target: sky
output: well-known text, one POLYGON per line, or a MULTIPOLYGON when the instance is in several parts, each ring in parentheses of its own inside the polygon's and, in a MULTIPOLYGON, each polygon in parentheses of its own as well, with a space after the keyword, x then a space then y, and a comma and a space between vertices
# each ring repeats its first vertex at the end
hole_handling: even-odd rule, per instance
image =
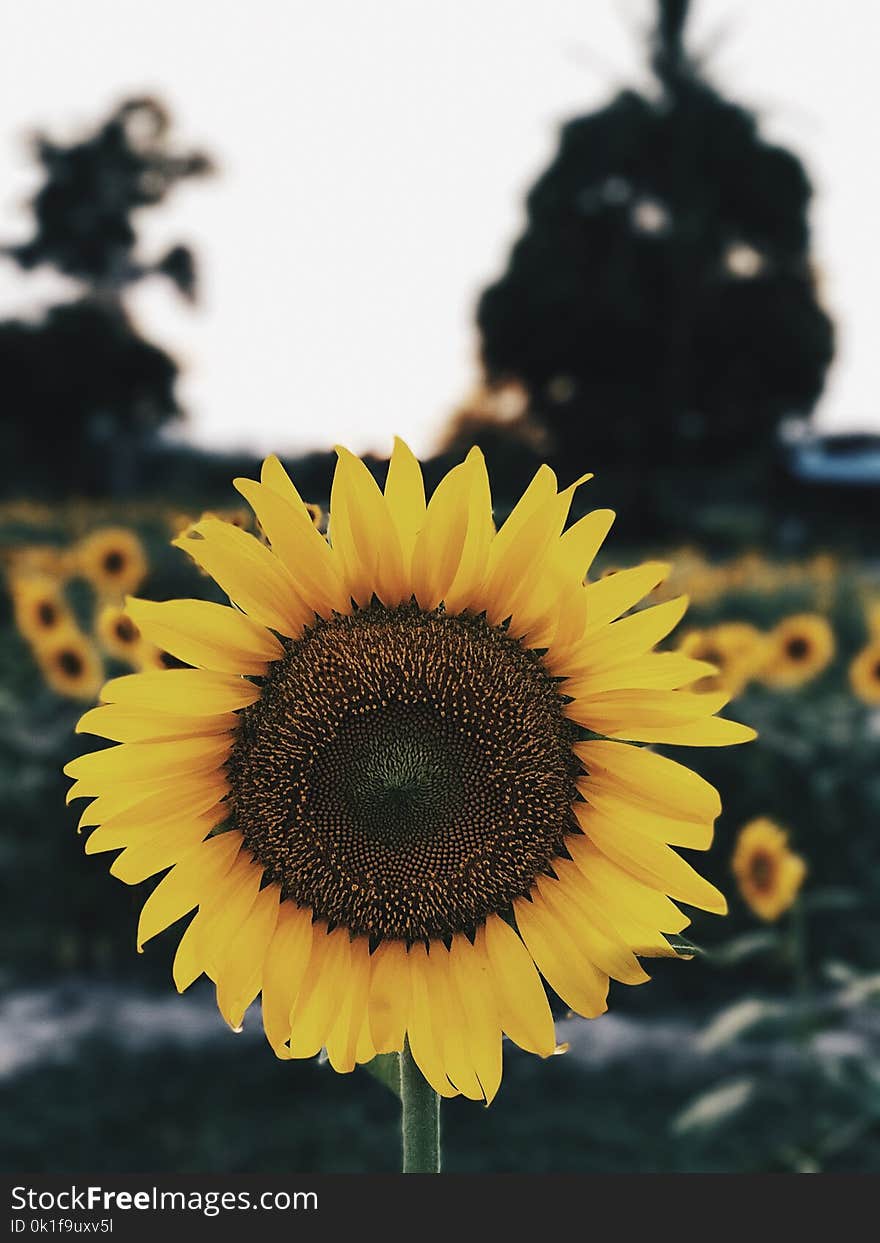
MULTIPOLYGON (((0 28, 0 240, 14 242, 29 233, 23 204, 37 182, 24 135, 41 128, 60 140, 100 121, 123 97, 153 92, 171 106, 179 145, 208 149, 220 164, 219 176, 180 187, 160 210, 142 214, 143 252, 150 258, 175 241, 192 243, 200 260, 203 298, 193 310, 161 280, 144 281, 130 301, 142 330, 182 362, 180 395, 189 415, 182 436, 204 446, 288 453, 339 443, 386 454, 396 433, 422 454, 435 448, 445 422, 478 378, 474 309, 479 292, 502 272, 510 246, 523 227, 523 194, 553 156, 559 124, 602 103, 621 86, 644 85, 644 38, 655 13, 651 0, 253 0, 76 0, 29 0, 3 8, 0 28)), ((876 303, 880 277, 876 222, 880 174, 873 123, 880 101, 875 49, 880 45, 880 7, 871 0, 849 0, 844 10, 823 0, 693 0, 688 43, 708 53, 710 76, 718 86, 758 112, 765 136, 793 147, 805 163, 816 190, 811 219, 823 300, 838 324, 838 353, 815 419, 823 428, 880 427, 876 377, 876 303)), ((60 290, 49 273, 27 276, 0 260, 0 316, 38 313, 60 290)))

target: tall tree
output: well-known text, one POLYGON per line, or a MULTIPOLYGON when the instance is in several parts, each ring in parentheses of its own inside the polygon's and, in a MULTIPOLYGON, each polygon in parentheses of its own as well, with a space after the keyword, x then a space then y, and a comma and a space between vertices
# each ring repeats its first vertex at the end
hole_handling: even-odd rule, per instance
POLYGON ((99 491, 125 488, 138 449, 163 423, 182 414, 175 393, 177 367, 170 355, 141 336, 125 305, 125 293, 137 282, 157 274, 169 279, 186 299, 196 299, 196 264, 191 250, 178 244, 151 261, 140 254, 134 213, 161 203, 179 181, 211 172, 212 162, 202 152, 176 152, 170 143, 170 116, 159 102, 148 97, 127 100, 98 128, 66 146, 40 134, 34 148, 46 176, 30 204, 36 227, 28 242, 4 248, 5 255, 25 270, 47 266, 76 281, 82 292, 76 299, 50 307, 40 321, 11 320, 0 323, 0 390, 4 394, 0 419, 0 472, 6 475, 7 487, 35 486, 54 491, 99 491))
POLYGON ((718 94, 685 49, 683 36, 688 0, 660 0, 658 22, 651 42, 651 62, 658 90, 649 96, 626 89, 606 107, 563 125, 557 155, 527 196, 527 228, 515 245, 502 278, 483 293, 477 310, 485 372, 490 383, 517 381, 528 391, 530 418, 550 431, 559 456, 632 465, 694 457, 715 461, 768 448, 782 415, 809 412, 820 395, 833 350, 833 325, 818 303, 809 254, 808 208, 812 191, 802 165, 792 153, 761 138, 754 115, 718 94))

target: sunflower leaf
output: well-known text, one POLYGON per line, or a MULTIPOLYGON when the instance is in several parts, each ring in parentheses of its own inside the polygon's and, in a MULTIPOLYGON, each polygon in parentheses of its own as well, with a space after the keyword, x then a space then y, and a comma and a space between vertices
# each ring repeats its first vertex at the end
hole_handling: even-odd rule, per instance
POLYGON ((377 1054, 370 1062, 365 1064, 364 1068, 376 1079, 397 1096, 400 1097, 400 1058, 398 1053, 377 1054))

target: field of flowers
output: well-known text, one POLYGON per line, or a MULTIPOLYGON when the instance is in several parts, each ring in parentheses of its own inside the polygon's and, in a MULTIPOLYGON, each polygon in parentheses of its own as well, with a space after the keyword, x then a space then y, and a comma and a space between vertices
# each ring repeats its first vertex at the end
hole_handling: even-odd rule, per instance
MULTIPOLYGON (((698 914, 677 947, 684 961, 656 960, 650 989, 615 988, 612 1012, 591 1023, 560 1021, 568 1045, 547 1066, 512 1049, 500 1099, 471 1127, 473 1105, 457 1100, 446 1109, 446 1168, 494 1170, 875 1170, 880 1156, 880 979, 876 954, 880 921, 880 567, 826 552, 785 562, 750 549, 718 559, 697 548, 619 548, 613 538, 594 575, 611 575, 650 556, 672 567, 647 603, 690 597, 688 613, 664 644, 717 667, 693 689, 729 693, 735 717, 759 731, 753 745, 680 754, 721 790, 724 806, 714 844, 699 869, 731 899, 727 919, 698 914)), ((90 740, 74 737, 74 723, 108 676, 180 663, 142 640, 125 607, 125 597, 220 599, 215 588, 171 542, 201 515, 147 504, 8 504, 0 509, 3 588, 0 604, 0 795, 3 801, 4 940, 0 1139, 13 1169, 72 1168, 102 1169, 395 1169, 395 1104, 362 1069, 346 1082, 317 1063, 280 1064, 253 1034, 260 1016, 253 1011, 240 1038, 230 1035, 199 984, 178 1000, 169 982, 173 938, 166 932, 139 958, 132 942, 143 889, 107 879, 107 856, 88 855, 60 768, 90 740)), ((249 511, 227 510, 223 517, 248 527, 249 511)))

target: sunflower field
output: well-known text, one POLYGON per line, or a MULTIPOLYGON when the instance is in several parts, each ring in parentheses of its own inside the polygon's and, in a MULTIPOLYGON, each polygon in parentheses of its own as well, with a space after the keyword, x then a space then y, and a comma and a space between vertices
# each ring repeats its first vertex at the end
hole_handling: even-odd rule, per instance
MULTIPOLYGON (((862 557, 820 550, 791 560, 746 547, 738 551, 617 541, 612 532, 590 570, 590 582, 602 583, 639 565, 658 566, 648 596, 624 611, 634 613, 688 596, 688 612, 659 644, 670 659, 694 662, 689 691, 731 706, 724 713, 757 731, 757 740, 741 747, 663 747, 718 788, 724 805, 710 850, 695 838, 681 852, 729 901, 724 919, 681 901, 690 925, 670 937, 670 954, 643 960, 653 983, 641 989, 612 982, 609 1012, 585 1023, 551 992, 557 1047, 542 1061, 505 1040, 503 1085, 487 1111, 460 1097, 443 1104, 444 1168, 453 1171, 859 1171, 876 1169, 880 1155, 880 984, 875 951, 880 928, 880 572, 862 557)), ((8 1168, 247 1172, 397 1169, 398 1105, 379 1077, 360 1066, 350 1075, 334 1075, 324 1053, 280 1063, 263 1039, 259 1002, 226 1026, 204 977, 179 996, 168 986, 180 931, 165 929, 134 955, 139 912, 156 882, 134 863, 115 880, 106 876, 109 857, 89 849, 91 819, 77 832, 83 804, 65 806, 67 761, 92 751, 95 740, 74 730, 108 678, 188 667, 162 644, 150 603, 182 598, 220 605, 226 596, 182 547, 222 523, 266 541, 261 525, 230 491, 191 507, 163 502, 6 503, 0 510, 3 637, 0 676, 0 789, 4 802, 4 953, 0 1063, 1 1135, 8 1168)), ((314 496, 309 519, 323 536, 329 497, 314 496)), ((515 498, 495 498, 496 523, 515 498)))

